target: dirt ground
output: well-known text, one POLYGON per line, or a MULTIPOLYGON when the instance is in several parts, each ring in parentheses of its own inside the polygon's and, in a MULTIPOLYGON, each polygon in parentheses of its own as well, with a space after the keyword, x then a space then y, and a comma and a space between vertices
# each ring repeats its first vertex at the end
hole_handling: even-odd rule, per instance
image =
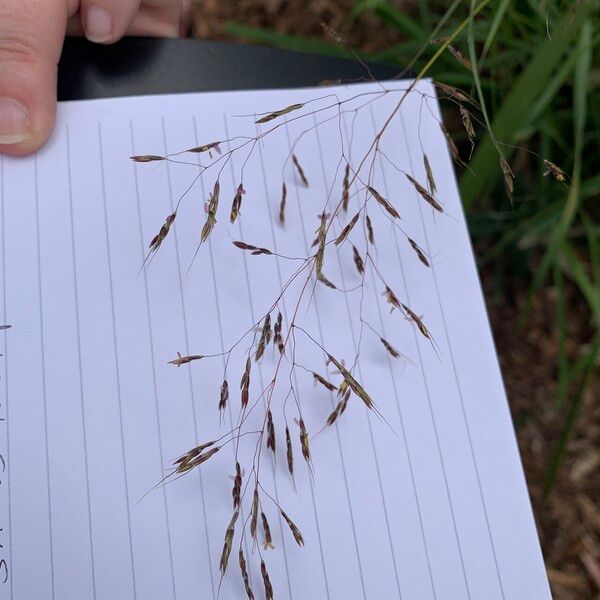
MULTIPOLYGON (((536 297, 530 319, 521 333, 517 333, 516 320, 525 298, 525 282, 515 281, 501 297, 493 291, 490 279, 484 271, 482 279, 522 457, 554 597, 559 600, 600 599, 600 511, 597 506, 600 496, 600 377, 588 390, 556 484, 549 496, 544 498, 544 478, 554 446, 565 421, 567 408, 557 406, 557 336, 555 328, 556 303, 554 290, 549 286, 536 297)), ((369 51, 381 50, 400 40, 391 28, 382 27, 378 20, 362 19, 350 27, 345 19, 353 0, 240 0, 233 2, 218 0, 203 0, 196 6, 195 35, 207 39, 228 39, 223 30, 224 23, 233 20, 250 25, 268 27, 281 32, 325 38, 320 22, 341 33, 347 45, 369 51)), ((590 317, 581 298, 573 290, 569 297, 568 350, 572 361, 584 351, 591 335, 590 317)))

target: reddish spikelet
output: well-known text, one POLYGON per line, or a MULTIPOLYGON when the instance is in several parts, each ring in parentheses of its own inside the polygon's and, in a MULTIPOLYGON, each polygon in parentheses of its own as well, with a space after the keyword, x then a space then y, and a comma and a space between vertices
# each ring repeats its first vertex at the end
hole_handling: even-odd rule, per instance
POLYGON ((454 161, 459 165, 464 166, 465 164, 460 157, 460 154, 457 146, 449 133, 443 123, 440 123, 440 127, 446 139, 447 143, 452 155, 454 161))
POLYGON ((302 454, 305 460, 310 463, 311 456, 310 455, 309 440, 307 431, 303 419, 299 419, 298 423, 300 430, 300 439, 302 454))
POLYGON ((352 246, 353 250, 353 259, 355 266, 357 270, 360 275, 363 275, 365 271, 364 268, 364 264, 363 260, 358 251, 356 247, 354 245, 352 246))
POLYGON ((437 211, 439 212, 443 212, 443 208, 435 198, 418 182, 409 174, 405 174, 407 178, 412 184, 415 188, 421 197, 437 211))
POLYGON ((250 531, 252 538, 256 539, 256 533, 258 517, 259 505, 259 498, 258 487, 255 487, 252 504, 251 513, 250 531))
POLYGON ((472 67, 470 62, 458 49, 451 45, 448 45, 448 50, 456 60, 466 68, 471 71, 472 67))
POLYGON ((178 212, 175 211, 167 217, 159 232, 151 241, 149 246, 150 252, 156 252, 159 248, 164 240, 166 238, 175 219, 178 212))
POLYGON ((380 337, 380 340, 383 345, 390 355, 394 358, 398 358, 400 357, 400 353, 386 340, 382 337, 380 337))
POLYGON ((374 233, 370 217, 366 214, 366 224, 368 236, 369 243, 372 245, 376 244, 375 243, 374 233))
POLYGON ((294 538, 299 546, 304 546, 304 540, 300 531, 298 528, 285 512, 280 508, 280 513, 288 525, 292 533, 294 538))
POLYGON ((329 359, 337 368, 349 387, 365 404, 369 409, 373 409, 375 405, 373 401, 364 389, 340 361, 337 360, 332 356, 328 354, 329 359))
POLYGON ((294 467, 293 450, 289 428, 286 424, 285 432, 286 442, 286 453, 287 463, 288 469, 293 479, 294 473, 294 467))
POLYGON ((351 220, 342 230, 339 235, 334 242, 336 246, 341 244, 348 236, 351 231, 354 227, 358 220, 359 219, 360 211, 358 211, 351 220))
POLYGON ((263 356, 265 348, 269 343, 271 339, 271 318, 269 313, 265 318, 264 321, 260 339, 257 348, 255 356, 255 361, 258 361, 263 356))
POLYGON ((417 327, 423 336, 431 340, 432 340, 431 334, 425 325, 420 317, 411 309, 405 304, 401 304, 401 305, 407 316, 411 320, 417 325, 417 327))
POLYGON ((276 447, 275 430, 271 412, 269 409, 267 412, 267 448, 272 450, 275 455, 276 447))
POLYGON ((239 553, 239 561, 240 569, 242 576, 248 600, 255 600, 255 598, 252 590, 250 584, 249 576, 247 568, 247 564, 244 556, 242 548, 240 546, 239 553))
POLYGON ((401 308, 401 304, 397 297, 390 287, 386 285, 385 289, 382 295, 386 297, 386 301, 391 307, 390 312, 392 312, 395 308, 399 309, 401 308))
POLYGON ((342 207, 345 212, 348 212, 348 207, 350 195, 349 182, 350 166, 347 162, 345 169, 343 182, 342 203, 342 207))
POLYGON ((245 369, 240 382, 241 396, 241 403, 243 410, 247 407, 249 399, 249 390, 250 378, 251 364, 251 359, 252 358, 248 357, 246 363, 245 369))
POLYGON ((234 480, 234 485, 232 490, 233 504, 234 509, 239 508, 241 500, 242 473, 239 462, 236 461, 236 474, 234 480))
POLYGON ((321 272, 317 274, 317 280, 322 283, 326 286, 332 289, 337 289, 337 287, 321 272))
POLYGON ((415 241, 410 238, 407 238, 411 246, 417 255, 419 259, 425 266, 429 267, 430 265, 428 260, 427 257, 424 252, 415 241))
POLYGON ((393 207, 387 199, 386 199, 376 190, 369 185, 368 190, 378 203, 381 206, 394 218, 400 218, 398 211, 393 207))
POLYGON ((512 203, 513 198, 514 184, 514 173, 505 158, 502 155, 500 158, 500 164, 503 175, 503 178, 506 192, 512 203))
POLYGON ((197 448, 180 457, 174 464, 176 465, 175 472, 179 474, 183 474, 204 463, 220 450, 220 445, 202 453, 196 453, 197 448))
POLYGON ((227 528, 224 541, 224 545, 221 556, 220 563, 220 570, 223 577, 225 573, 227 568, 227 567, 232 547, 232 544, 235 531, 235 525, 240 512, 236 510, 233 515, 227 528))
POLYGON ((156 155, 139 155, 135 156, 131 156, 130 159, 135 162, 142 163, 152 162, 157 161, 161 161, 166 159, 167 158, 162 156, 156 155))
POLYGON ((265 592, 265 600, 273 600, 273 589, 267 570, 264 560, 261 559, 261 575, 262 575, 265 592))
POLYGON ((315 372, 312 372, 315 382, 315 383, 319 383, 331 391, 337 391, 337 386, 330 382, 319 374, 315 372))
POLYGON ((274 328, 274 343, 277 347, 282 356, 285 352, 284 344, 282 334, 282 316, 281 312, 278 312, 277 319, 274 328))
POLYGON ((264 543, 263 545, 265 550, 270 549, 274 549, 274 546, 272 542, 272 537, 270 527, 266 515, 261 510, 261 519, 263 528, 264 536, 264 543))
POLYGON ((220 396, 219 407, 219 411, 223 411, 226 407, 229 396, 229 391, 228 384, 227 380, 224 380, 221 387, 220 396))
POLYGON ((271 255, 273 254, 269 249, 258 247, 239 241, 234 241, 233 244, 238 248, 243 250, 250 251, 252 255, 258 255, 262 254, 267 255, 271 255))
POLYGON ((206 144, 188 149, 186 152, 193 153, 200 153, 209 152, 214 149, 219 155, 221 153, 220 148, 220 141, 215 141, 206 144))
POLYGON ((279 117, 301 108, 305 105, 301 103, 296 103, 298 104, 293 104, 282 109, 273 112, 261 118, 254 123, 261 124, 266 123, 279 117))
POLYGON ((319 245, 315 256, 315 270, 318 277, 322 271, 326 239, 326 232, 327 214, 323 213, 319 215, 320 223, 316 231, 316 244, 312 245, 319 245))
POLYGON ((283 182, 282 187, 282 195, 280 203, 279 212, 279 221, 282 226, 285 224, 285 213, 287 194, 287 188, 285 182, 283 182))
POLYGON ((432 195, 436 193, 436 185, 435 181, 429 160, 426 154, 423 152, 423 159, 429 191, 432 195))
POLYGON ((304 186, 308 187, 309 183, 305 173, 301 165, 300 164, 298 159, 295 154, 292 154, 292 161, 302 182, 304 186))
POLYGON ((246 192, 245 191, 242 184, 240 183, 236 191, 232 204, 230 215, 230 221, 232 225, 238 217, 241 211, 242 197, 246 192))
POLYGON ((172 364, 178 366, 189 363, 193 361, 202 359, 205 356, 201 355, 193 355, 183 356, 178 352, 178 358, 168 361, 168 364, 172 364))
POLYGON ((206 212, 207 210, 207 219, 201 231, 201 243, 205 242, 211 233, 217 221, 216 216, 218 208, 220 189, 220 184, 218 179, 214 185, 213 191, 208 202, 206 212))

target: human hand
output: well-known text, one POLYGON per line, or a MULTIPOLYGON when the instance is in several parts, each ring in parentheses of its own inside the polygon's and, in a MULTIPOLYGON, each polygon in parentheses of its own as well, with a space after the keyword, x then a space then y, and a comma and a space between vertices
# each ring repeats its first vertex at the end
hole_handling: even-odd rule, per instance
POLYGON ((104 43, 115 42, 126 34, 176 38, 189 18, 191 0, 0 0, 0 153, 23 155, 36 151, 44 144, 53 129, 56 109, 57 66, 65 35, 84 35, 93 42, 104 43))

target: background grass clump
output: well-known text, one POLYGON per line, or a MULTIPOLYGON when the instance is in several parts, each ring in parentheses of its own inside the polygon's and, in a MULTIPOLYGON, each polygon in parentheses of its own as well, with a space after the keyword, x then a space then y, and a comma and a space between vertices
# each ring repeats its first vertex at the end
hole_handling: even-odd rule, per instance
POLYGON ((396 65, 400 71, 409 65, 416 72, 430 64, 427 75, 470 94, 479 104, 474 121, 477 144, 469 160, 471 146, 456 104, 444 106, 446 123, 466 164, 457 170, 461 192, 475 246, 553 590, 557 598, 594 598, 600 589, 600 513, 594 503, 600 493, 600 419, 598 370, 600 346, 600 31, 599 1, 507 0, 456 0, 452 3, 417 0, 246 0, 233 3, 205 0, 197 6, 196 31, 198 37, 258 42, 295 50, 356 58, 396 65), (342 45, 332 38, 328 28, 341 36, 342 45), (453 43, 439 53, 450 36, 453 43))

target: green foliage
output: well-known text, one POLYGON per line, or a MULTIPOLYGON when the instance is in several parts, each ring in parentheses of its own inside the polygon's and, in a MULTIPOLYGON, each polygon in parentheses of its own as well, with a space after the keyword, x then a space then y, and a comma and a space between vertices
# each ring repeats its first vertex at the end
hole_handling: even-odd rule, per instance
MULTIPOLYGON (((471 0, 449 4, 430 0, 402 3, 391 0, 356 0, 344 26, 348 29, 365 14, 375 15, 383 25, 396 31, 401 42, 377 54, 361 55, 365 59, 412 67, 438 80, 458 87, 478 99, 481 108, 477 147, 467 169, 461 174, 460 185, 473 237, 488 247, 479 264, 494 269, 494 280, 503 282, 506 274, 526 273, 531 296, 549 280, 557 291, 558 384, 557 409, 564 411, 564 425, 548 468, 545 491, 550 491, 575 426, 585 389, 593 375, 599 351, 600 292, 600 89, 598 0, 561 1, 471 0), (590 313, 590 333, 596 332, 586 353, 571 364, 566 351, 569 313, 566 292, 567 282, 577 287, 590 313), (508 159, 515 174, 513 200, 505 194, 499 156, 508 159), (557 181, 543 164, 545 158, 567 173, 566 181, 557 181), (469 59, 470 70, 448 51, 449 37, 453 46, 469 59), (444 43, 431 44, 432 37, 444 43)), ((229 33, 287 48, 345 56, 351 55, 336 43, 311 40, 231 24, 229 33)), ((455 106, 449 106, 445 117, 459 143, 466 141, 455 106)))

